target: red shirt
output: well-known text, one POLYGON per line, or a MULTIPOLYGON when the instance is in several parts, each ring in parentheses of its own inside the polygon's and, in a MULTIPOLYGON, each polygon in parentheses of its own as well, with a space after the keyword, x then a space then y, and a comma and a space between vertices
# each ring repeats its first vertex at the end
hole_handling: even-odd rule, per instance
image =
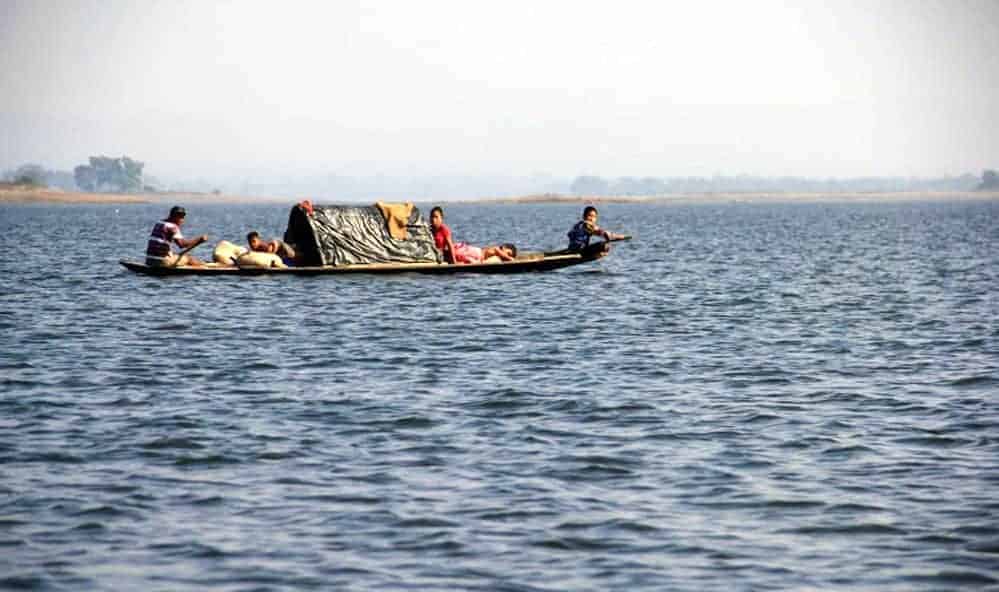
POLYGON ((435 245, 439 250, 444 251, 448 241, 452 240, 451 232, 448 226, 443 223, 433 231, 433 234, 435 245))

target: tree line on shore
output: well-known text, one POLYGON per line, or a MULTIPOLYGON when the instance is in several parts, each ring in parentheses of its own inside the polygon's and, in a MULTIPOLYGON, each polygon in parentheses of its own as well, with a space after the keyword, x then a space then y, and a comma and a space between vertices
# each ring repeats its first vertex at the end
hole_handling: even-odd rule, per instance
MULTIPOLYGON (((999 174, 993 169, 986 169, 980 177, 969 173, 939 178, 881 177, 815 179, 802 177, 769 177, 748 175, 699 177, 624 177, 608 178, 592 175, 579 176, 570 181, 542 175, 526 178, 502 177, 456 177, 402 178, 379 176, 368 178, 331 175, 308 178, 284 178, 279 181, 249 183, 245 181, 228 184, 215 181, 180 182, 168 189, 219 193, 219 187, 228 185, 227 191, 249 196, 262 191, 270 195, 291 193, 336 195, 347 198, 378 194, 388 197, 413 195, 414 191, 430 197, 464 197, 477 194, 498 197, 543 193, 594 196, 656 196, 676 194, 743 193, 832 193, 984 191, 999 191, 999 174)), ((25 164, 4 173, 0 180, 8 184, 58 188, 67 191, 122 193, 156 192, 158 183, 143 174, 145 163, 126 156, 111 157, 89 156, 88 163, 77 166, 72 172, 52 170, 35 163, 25 164)))
POLYGON ((103 156, 90 156, 87 164, 81 164, 71 172, 48 169, 40 164, 32 163, 25 164, 4 173, 1 179, 5 183, 35 187, 53 187, 68 191, 77 191, 119 193, 137 193, 155 190, 143 182, 143 173, 144 163, 125 156, 116 158, 103 156))

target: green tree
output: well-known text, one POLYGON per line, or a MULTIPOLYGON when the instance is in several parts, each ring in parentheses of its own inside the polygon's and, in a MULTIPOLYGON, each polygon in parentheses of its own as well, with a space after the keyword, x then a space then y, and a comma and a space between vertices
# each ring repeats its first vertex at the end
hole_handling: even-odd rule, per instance
POLYGON ((43 186, 47 185, 45 181, 47 173, 46 169, 40 165, 31 163, 22 165, 12 172, 7 175, 12 182, 19 185, 43 186))
POLYGON ((133 160, 124 155, 121 160, 122 161, 123 173, 122 181, 124 185, 124 191, 141 191, 143 186, 143 175, 142 171, 144 163, 133 160))
POLYGON ((76 183, 79 188, 85 191, 97 191, 97 177, 95 169, 93 167, 85 165, 80 165, 74 168, 74 178, 76 183))
POLYGON ((141 191, 143 187, 142 174, 144 163, 132 159, 127 156, 116 158, 104 156, 91 156, 89 160, 89 165, 80 165, 73 170, 77 185, 82 189, 90 191, 111 191, 122 192, 141 191))
POLYGON ((983 170, 982 181, 977 190, 999 190, 999 174, 994 170, 983 170))

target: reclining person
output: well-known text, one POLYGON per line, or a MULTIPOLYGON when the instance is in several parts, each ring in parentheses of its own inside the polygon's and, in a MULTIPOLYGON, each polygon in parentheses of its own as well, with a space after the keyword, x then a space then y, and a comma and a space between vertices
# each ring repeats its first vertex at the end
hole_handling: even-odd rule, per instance
POLYGON ((273 239, 268 242, 264 242, 257 231, 250 231, 247 236, 247 240, 251 251, 276 254, 287 264, 294 264, 296 257, 296 251, 292 246, 278 239, 273 239))
POLYGON ((481 247, 477 247, 463 243, 458 243, 454 249, 455 263, 464 264, 489 263, 493 262, 512 261, 516 259, 517 254, 517 250, 516 246, 510 243, 506 243, 499 245, 481 247))

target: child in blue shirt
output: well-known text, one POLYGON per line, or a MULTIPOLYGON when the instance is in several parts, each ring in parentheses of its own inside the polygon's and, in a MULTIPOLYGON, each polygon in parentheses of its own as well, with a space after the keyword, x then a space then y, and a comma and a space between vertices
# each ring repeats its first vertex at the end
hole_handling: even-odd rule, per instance
POLYGON ((624 235, 615 234, 602 229, 597 224, 598 214, 597 209, 593 206, 586 206, 583 211, 582 219, 574 225, 568 233, 569 243, 568 249, 571 251, 578 251, 583 249, 589 245, 590 237, 594 235, 601 236, 607 241, 624 239, 624 235))

